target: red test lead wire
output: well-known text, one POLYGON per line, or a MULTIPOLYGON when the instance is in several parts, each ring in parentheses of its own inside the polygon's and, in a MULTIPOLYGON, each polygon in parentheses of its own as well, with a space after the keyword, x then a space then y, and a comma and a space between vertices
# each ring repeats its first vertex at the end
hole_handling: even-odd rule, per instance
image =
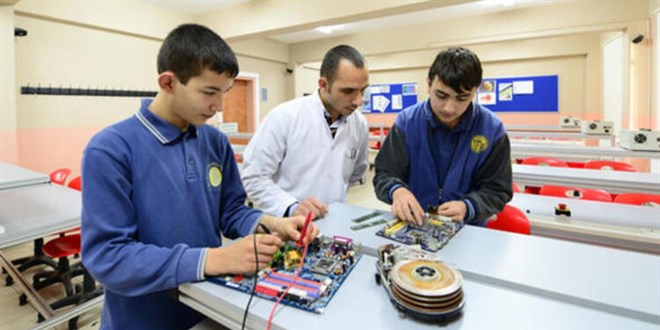
MULTIPOLYGON (((267 325, 267 330, 270 330, 274 313, 277 307, 281 301, 286 295, 292 286, 293 287, 295 285, 304 264, 309 242, 307 242, 304 246, 303 252, 300 260, 301 260, 300 264, 297 269, 295 275, 293 279, 287 287, 278 298, 273 307, 270 314, 267 325)), ((301 231, 301 236, 297 243, 298 246, 302 246, 307 229, 312 220, 313 214, 312 212, 309 212, 305 221, 302 232, 301 231)))

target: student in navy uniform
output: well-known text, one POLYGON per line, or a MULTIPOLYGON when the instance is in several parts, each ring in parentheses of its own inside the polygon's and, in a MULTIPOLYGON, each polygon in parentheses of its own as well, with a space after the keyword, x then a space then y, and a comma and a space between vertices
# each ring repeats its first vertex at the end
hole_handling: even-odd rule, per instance
MULTIPOLYGON (((187 329, 204 319, 202 315, 172 298, 167 293, 183 283, 197 281, 220 274, 255 272, 255 267, 264 268, 276 252, 284 239, 299 240, 304 217, 276 218, 245 206, 245 194, 228 138, 205 122, 223 108, 223 100, 239 70, 235 54, 219 36, 201 25, 185 24, 174 29, 166 38, 158 55, 159 91, 154 100, 143 100, 141 107, 135 115, 103 130, 90 141, 84 153, 82 168, 83 185, 82 240, 83 263, 106 290, 100 329, 187 329), (236 238, 249 235, 226 247, 221 247, 221 232, 225 237, 236 238), (263 234, 262 223, 280 236, 263 234), (255 259, 255 239, 259 264, 255 259), (262 234, 250 235, 256 230, 262 234)), ((318 234, 318 229, 313 225, 308 232, 312 239, 318 234)))
POLYGON ((254 202, 255 207, 275 215, 305 215, 311 210, 317 218, 324 216, 330 203, 345 201, 348 187, 360 181, 368 166, 368 127, 366 119, 358 110, 363 100, 364 92, 369 85, 368 72, 363 56, 352 46, 340 45, 329 50, 325 55, 321 66, 317 92, 279 105, 268 114, 245 150, 242 177, 249 199, 254 202))
POLYGON ((490 110, 472 101, 482 80, 482 66, 476 54, 464 48, 450 48, 439 53, 429 70, 427 79, 429 99, 405 109, 398 116, 375 160, 376 173, 373 181, 377 197, 382 201, 392 205, 392 212, 400 219, 418 224, 422 223, 425 211, 432 207, 437 207, 437 213, 469 224, 484 225, 488 217, 501 211, 506 203, 512 199, 512 175, 509 140, 502 123, 490 110))

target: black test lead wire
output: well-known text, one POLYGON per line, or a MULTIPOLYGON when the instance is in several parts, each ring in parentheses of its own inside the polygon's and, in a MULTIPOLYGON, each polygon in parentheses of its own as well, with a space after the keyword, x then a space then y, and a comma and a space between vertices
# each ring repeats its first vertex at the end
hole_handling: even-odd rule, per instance
POLYGON ((264 224, 260 222, 254 232, 253 246, 254 248, 256 266, 255 267, 254 282, 252 288, 251 294, 246 307, 245 310, 242 322, 242 326, 241 329, 244 330, 248 313, 253 297, 255 293, 259 270, 258 265, 259 265, 257 249, 256 243, 257 237, 257 231, 258 227, 261 227, 263 231, 267 234, 271 234, 273 232, 264 224))

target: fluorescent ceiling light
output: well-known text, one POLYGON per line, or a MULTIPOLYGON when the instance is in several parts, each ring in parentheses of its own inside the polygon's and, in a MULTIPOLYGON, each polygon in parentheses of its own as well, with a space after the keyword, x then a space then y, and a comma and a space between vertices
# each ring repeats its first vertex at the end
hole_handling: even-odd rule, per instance
POLYGON ((492 5, 504 7, 509 7, 515 5, 516 1, 514 0, 485 0, 483 1, 492 5))
POLYGON ((504 0, 500 2, 503 7, 509 7, 514 5, 515 3, 515 1, 513 0, 504 0))
POLYGON ((341 28, 342 28, 342 25, 336 25, 332 26, 323 26, 315 28, 316 31, 327 34, 331 34, 332 32, 341 28))

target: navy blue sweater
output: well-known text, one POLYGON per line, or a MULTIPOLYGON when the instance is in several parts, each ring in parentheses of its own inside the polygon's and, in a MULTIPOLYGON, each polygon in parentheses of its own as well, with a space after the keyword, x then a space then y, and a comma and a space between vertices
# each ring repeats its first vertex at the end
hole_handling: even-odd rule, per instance
POLYGON ((221 246, 221 233, 230 238, 244 236, 252 232, 262 214, 245 206, 245 195, 232 150, 226 137, 212 126, 190 127, 185 133, 148 111, 150 101, 146 100, 136 115, 103 130, 92 139, 85 150, 82 167, 83 186, 82 239, 82 256, 84 265, 105 288, 105 301, 101 329, 187 329, 202 320, 203 316, 169 296, 168 291, 183 283, 202 280, 207 248, 221 246))
POLYGON ((435 120, 428 100, 405 109, 400 113, 376 158, 376 173, 374 181, 377 197, 386 203, 390 203, 390 189, 396 185, 403 185, 413 193, 422 207, 436 206, 448 201, 463 200, 473 209, 473 216, 467 219, 469 223, 482 225, 488 217, 501 211, 504 205, 512 198, 510 146, 508 138, 501 122, 491 111, 478 104, 471 104, 456 127, 450 129, 435 120), (443 145, 437 145, 437 140, 454 144, 448 149, 443 145))

